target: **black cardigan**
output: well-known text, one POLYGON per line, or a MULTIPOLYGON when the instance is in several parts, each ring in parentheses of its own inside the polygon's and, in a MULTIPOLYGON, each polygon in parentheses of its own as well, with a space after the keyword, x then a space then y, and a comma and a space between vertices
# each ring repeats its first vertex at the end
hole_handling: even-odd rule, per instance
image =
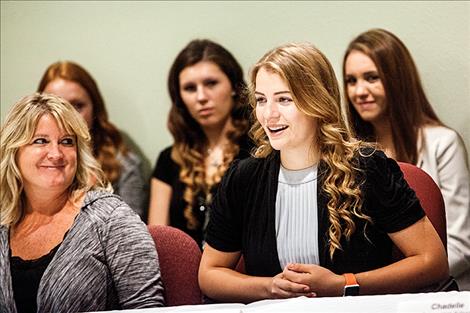
MULTIPOLYGON (((401 230, 420 220, 425 214, 414 192, 407 184, 397 163, 378 150, 366 156, 359 156, 358 163, 363 172, 361 177, 364 181, 361 187, 363 194, 363 212, 372 218, 373 224, 367 223, 362 219, 355 218, 356 230, 349 241, 341 240, 342 250, 336 250, 332 260, 329 256, 329 244, 328 229, 330 225, 326 206, 328 199, 322 188, 325 177, 328 170, 324 162, 320 162, 318 173, 318 229, 320 265, 329 269, 338 274, 349 272, 356 273, 379 268, 391 263, 392 242, 387 234, 401 230)), ((281 272, 277 250, 275 224, 275 205, 280 165, 279 152, 275 152, 266 158, 250 158, 235 162, 227 173, 222 181, 212 206, 206 241, 212 247, 220 251, 230 252, 241 251, 244 257, 246 273, 250 275, 271 277, 281 272)))

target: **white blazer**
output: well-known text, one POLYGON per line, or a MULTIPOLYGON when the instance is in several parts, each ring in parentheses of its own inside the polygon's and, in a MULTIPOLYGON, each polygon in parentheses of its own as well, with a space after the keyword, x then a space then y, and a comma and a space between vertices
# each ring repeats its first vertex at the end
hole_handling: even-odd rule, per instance
POLYGON ((447 223, 447 247, 450 272, 456 279, 461 290, 470 290, 470 178, 467 154, 463 141, 455 131, 449 128, 441 126, 425 126, 422 130, 422 135, 424 140, 419 140, 418 149, 419 153, 417 166, 421 168, 431 176, 440 188, 445 202, 447 223))

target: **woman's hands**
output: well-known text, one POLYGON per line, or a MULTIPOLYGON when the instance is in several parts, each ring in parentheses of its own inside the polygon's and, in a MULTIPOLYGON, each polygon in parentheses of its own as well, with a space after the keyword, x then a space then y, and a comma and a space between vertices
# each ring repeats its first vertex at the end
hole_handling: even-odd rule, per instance
POLYGON ((280 273, 272 277, 251 276, 243 273, 237 272, 235 269, 240 258, 242 252, 223 252, 211 247, 210 244, 206 244, 204 250, 201 261, 199 271, 199 284, 204 294, 209 297, 218 301, 225 302, 240 302, 247 303, 264 299, 289 298, 304 296, 308 297, 336 295, 342 295, 345 280, 343 276, 337 275, 326 269, 317 265, 295 264, 290 264, 280 273))
POLYGON ((342 275, 338 275, 323 267, 317 265, 293 263, 287 265, 282 272, 272 278, 271 293, 273 298, 285 298, 301 296, 313 297, 317 296, 338 296, 342 295, 345 280, 342 275))
POLYGON ((302 296, 313 297, 315 296, 315 293, 311 292, 309 285, 302 283, 295 282, 288 279, 283 275, 287 268, 287 266, 283 273, 281 273, 273 277, 271 281, 270 288, 269 293, 270 291, 271 298, 289 298, 302 296))

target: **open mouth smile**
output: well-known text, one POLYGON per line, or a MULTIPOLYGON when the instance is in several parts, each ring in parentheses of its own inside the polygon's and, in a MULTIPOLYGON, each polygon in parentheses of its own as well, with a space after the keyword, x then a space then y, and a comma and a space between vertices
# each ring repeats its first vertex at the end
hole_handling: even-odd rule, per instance
POLYGON ((286 126, 273 126, 269 127, 268 125, 267 129, 272 133, 276 133, 284 130, 288 128, 290 126, 284 125, 286 126))

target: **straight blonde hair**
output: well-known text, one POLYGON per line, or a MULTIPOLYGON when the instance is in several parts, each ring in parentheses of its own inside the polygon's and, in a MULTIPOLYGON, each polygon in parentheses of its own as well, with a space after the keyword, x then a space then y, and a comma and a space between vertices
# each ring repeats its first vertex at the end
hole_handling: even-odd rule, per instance
POLYGON ((24 200, 23 179, 18 166, 16 158, 19 148, 30 143, 34 135, 38 122, 43 115, 51 115, 61 128, 76 137, 77 147, 77 168, 74 180, 69 188, 71 198, 85 191, 95 188, 109 189, 108 184, 99 165, 93 156, 91 149, 91 138, 86 123, 72 105, 62 98, 49 94, 34 93, 19 100, 10 110, 0 130, 0 191, 0 224, 9 227, 19 222, 24 212, 24 200))

